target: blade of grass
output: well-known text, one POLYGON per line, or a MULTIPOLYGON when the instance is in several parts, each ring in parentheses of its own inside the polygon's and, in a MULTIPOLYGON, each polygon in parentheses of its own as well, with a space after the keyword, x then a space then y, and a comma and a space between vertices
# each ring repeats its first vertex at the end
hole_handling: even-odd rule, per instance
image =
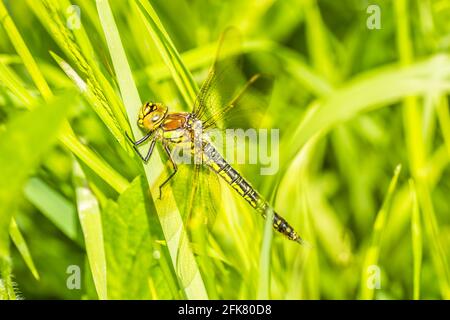
POLYGON ((16 56, 18 55, 8 54, 0 54, 0 62, 5 64, 6 65, 14 64, 19 63, 21 62, 19 57, 16 56))
POLYGON ((420 300, 420 286, 422 266, 422 233, 421 218, 420 213, 414 181, 411 179, 409 184, 410 186, 410 193, 412 206, 411 207, 411 230, 413 253, 413 300, 420 300))
POLYGON ((62 143, 94 172, 120 194, 129 187, 129 182, 109 165, 107 162, 100 157, 92 150, 80 142, 67 122, 65 127, 59 138, 62 143))
POLYGON ((333 91, 333 87, 327 79, 305 63, 298 52, 289 49, 282 46, 274 46, 273 52, 279 57, 283 64, 286 71, 303 87, 309 90, 314 94, 319 97, 325 96, 329 94, 333 91))
POLYGON ((416 187, 423 218, 423 224, 425 228, 426 242, 429 246, 434 267, 434 268, 439 279, 439 286, 441 291, 441 295, 446 299, 450 299, 450 288, 449 281, 450 277, 446 253, 443 243, 441 241, 440 233, 435 211, 430 192, 430 187, 428 183, 425 179, 416 178, 416 187))
POLYGON ((10 89, 13 94, 17 97, 26 105, 31 105, 33 101, 33 97, 28 90, 27 90, 22 82, 10 68, 1 62, 0 63, 0 83, 2 83, 10 89))
POLYGON ((11 261, 9 257, 0 255, 0 300, 15 300, 16 296, 13 283, 11 278, 12 276, 12 265, 11 261))
POLYGON ((82 94, 85 94, 86 97, 91 103, 96 104, 95 97, 88 88, 87 84, 70 65, 69 63, 68 63, 55 53, 51 51, 50 52, 50 53, 53 58, 64 72, 72 81, 82 94))
POLYGON ((374 224, 372 237, 363 262, 361 273, 360 294, 360 298, 366 300, 374 299, 374 286, 369 285, 371 275, 369 272, 371 266, 377 266, 379 258, 381 241, 382 240, 383 232, 387 223, 388 216, 393 196, 396 189, 397 183, 401 170, 401 165, 397 165, 394 175, 391 181, 386 195, 381 208, 378 213, 374 224))
POLYGON ((105 252, 107 264, 107 275, 108 299, 150 299, 150 289, 148 281, 153 263, 155 262, 152 256, 152 240, 150 231, 150 227, 146 213, 146 198, 148 193, 143 186, 143 179, 139 175, 130 185, 128 189, 118 197, 117 202, 109 199, 102 210, 102 223, 104 235, 105 252))
POLYGON ((10 230, 9 231, 11 239, 21 255, 27 266, 36 280, 40 280, 39 274, 36 268, 32 257, 27 244, 14 218, 13 218, 11 222, 10 230))
MULTIPOLYGON (((314 158, 319 142, 319 138, 308 142, 302 150, 300 157, 293 162, 289 168, 289 174, 286 174, 280 182, 277 194, 277 206, 286 203, 283 213, 292 207, 292 212, 298 213, 290 220, 293 225, 301 227, 297 230, 304 240, 300 249, 296 243, 290 243, 291 249, 289 252, 295 253, 295 257, 292 261, 294 266, 290 278, 290 283, 283 298, 288 299, 320 299, 319 282, 321 275, 321 268, 319 264, 319 253, 317 248, 318 240, 320 240, 318 232, 325 232, 329 237, 331 234, 331 241, 337 240, 334 244, 334 255, 342 255, 342 239, 337 239, 332 236, 339 231, 342 236, 342 229, 330 224, 329 218, 325 216, 321 207, 321 203, 316 199, 320 193, 314 190, 314 186, 311 182, 313 174, 313 166, 317 160, 314 158), (288 198, 293 196, 293 198, 298 199, 298 203, 290 205, 288 198), (310 204, 314 202, 314 209, 310 204), (302 177, 300 182, 297 177, 302 177), (297 250, 301 251, 297 255, 297 250)), ((326 243, 322 243, 323 247, 326 247, 326 243)))
MULTIPOLYGON (((183 254, 180 256, 178 250, 180 245, 187 236, 183 227, 182 219, 177 207, 172 193, 170 189, 166 188, 164 197, 165 199, 164 203, 157 201, 154 202, 166 240, 174 267, 176 271, 183 270, 188 274, 178 274, 181 283, 188 299, 207 299, 207 293, 193 254, 188 245, 182 246, 183 254), (183 257, 183 261, 178 261, 179 257, 183 257), (177 268, 180 264, 184 267, 181 269, 177 268)), ((97 6, 101 22, 109 48, 115 71, 118 78, 120 91, 130 120, 138 114, 138 109, 141 105, 139 94, 135 85, 122 43, 112 13, 111 9, 107 0, 97 0, 97 6)), ((159 175, 163 170, 164 166, 158 153, 156 148, 149 165, 144 166, 146 178, 151 190, 152 197, 155 199, 159 196, 159 184, 155 183, 159 175)), ((135 121, 131 125, 133 131, 133 135, 137 136, 140 132, 135 121)), ((179 75, 180 81, 184 81, 186 78, 179 75)), ((183 86, 189 87, 189 83, 183 82, 183 86)), ((196 90, 191 87, 186 92, 196 90)))
POLYGON ((259 300, 266 300, 270 299, 270 265, 271 247, 273 232, 273 218, 274 214, 272 209, 267 214, 265 221, 263 240, 261 250, 260 259, 259 266, 260 264, 259 275, 258 287, 257 298, 259 300))
POLYGON ((88 259, 98 297, 102 300, 107 300, 107 289, 106 262, 101 215, 98 201, 90 189, 85 175, 77 161, 74 161, 73 179, 76 190, 77 206, 78 214, 84 237, 88 259))
POLYGON ((327 79, 331 81, 337 77, 335 68, 330 57, 334 56, 331 52, 330 44, 327 38, 328 31, 327 31, 323 22, 319 8, 316 0, 306 0, 304 5, 305 15, 305 20, 307 31, 308 48, 314 64, 315 68, 327 79))
POLYGON ((448 101, 446 96, 441 96, 439 99, 437 107, 437 112, 440 125, 444 140, 445 146, 446 146, 449 157, 450 157, 450 119, 449 106, 448 101))
POLYGON ((70 239, 79 244, 82 243, 79 235, 78 228, 76 210, 72 203, 50 187, 45 182, 38 178, 31 178, 25 186, 24 193, 27 199, 36 207, 40 210, 43 215, 47 217, 50 221, 70 239))
MULTIPOLYGON (((297 191, 297 195, 301 200, 301 212, 303 213, 301 219, 302 230, 304 230, 304 236, 307 240, 303 242, 304 250, 302 256, 304 262, 303 269, 300 275, 301 290, 297 294, 296 298, 316 300, 320 299, 319 283, 321 274, 321 268, 319 262, 319 255, 316 246, 316 240, 315 227, 313 226, 311 206, 309 199, 309 192, 305 191, 306 188, 299 187, 297 191)), ((303 185, 307 185, 306 181, 300 184, 303 185)))
POLYGON ((192 106, 195 100, 198 90, 198 88, 189 71, 183 63, 176 49, 169 36, 165 30, 156 12, 148 1, 140 0, 135 0, 136 3, 142 16, 142 20, 147 30, 150 34, 162 57, 167 66, 170 70, 173 78, 187 106, 192 106))
MULTIPOLYGON (((423 165, 425 161, 425 150, 424 139, 421 130, 421 117, 423 115, 419 109, 419 104, 416 97, 411 96, 407 96, 404 100, 403 114, 406 137, 407 137, 406 141, 408 148, 410 164, 413 172, 417 173, 423 165)), ((407 1, 403 0, 395 1, 395 8, 397 16, 397 29, 398 34, 397 43, 400 59, 402 66, 408 66, 412 64, 413 58, 412 45, 409 24, 409 14, 407 11, 407 1)))

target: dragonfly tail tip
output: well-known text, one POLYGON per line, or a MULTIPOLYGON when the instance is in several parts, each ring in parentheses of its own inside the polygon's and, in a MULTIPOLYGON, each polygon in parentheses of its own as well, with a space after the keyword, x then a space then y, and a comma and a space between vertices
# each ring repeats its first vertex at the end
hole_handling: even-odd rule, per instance
POLYGON ((303 246, 307 248, 311 248, 312 247, 310 243, 302 238, 301 237, 297 237, 299 238, 295 239, 295 243, 296 242, 303 246))

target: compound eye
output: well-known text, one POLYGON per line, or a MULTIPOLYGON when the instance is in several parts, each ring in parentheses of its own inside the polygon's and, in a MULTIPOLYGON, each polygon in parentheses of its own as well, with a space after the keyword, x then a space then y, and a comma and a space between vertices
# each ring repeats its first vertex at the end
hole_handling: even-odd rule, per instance
POLYGON ((155 115, 154 117, 153 115, 152 121, 155 122, 159 120, 160 119, 160 115, 155 115))

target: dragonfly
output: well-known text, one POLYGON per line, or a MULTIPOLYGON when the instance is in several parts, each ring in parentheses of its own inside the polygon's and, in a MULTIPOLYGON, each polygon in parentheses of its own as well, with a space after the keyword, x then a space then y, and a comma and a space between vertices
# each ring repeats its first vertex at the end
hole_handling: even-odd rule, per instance
POLYGON ((219 127, 219 123, 235 110, 241 111, 245 106, 245 100, 254 85, 261 79, 261 75, 257 74, 245 81, 239 81, 234 71, 239 68, 239 64, 236 60, 238 50, 236 31, 228 30, 222 35, 214 63, 200 89, 191 112, 182 112, 170 111, 166 104, 158 102, 145 102, 140 108, 137 121, 138 125, 145 134, 142 138, 135 141, 127 134, 129 140, 137 153, 144 162, 148 162, 157 143, 161 144, 171 164, 173 170, 161 184, 159 190, 161 199, 164 187, 174 178, 179 171, 179 167, 173 156, 173 150, 181 145, 189 149, 194 158, 194 165, 198 173, 201 164, 205 166, 215 175, 219 177, 234 190, 257 212, 264 218, 271 212, 273 229, 289 239, 303 245, 303 240, 289 223, 273 209, 271 205, 221 154, 210 140, 203 133, 212 128, 219 127), (140 152, 138 147, 149 141, 149 148, 145 155, 140 152))

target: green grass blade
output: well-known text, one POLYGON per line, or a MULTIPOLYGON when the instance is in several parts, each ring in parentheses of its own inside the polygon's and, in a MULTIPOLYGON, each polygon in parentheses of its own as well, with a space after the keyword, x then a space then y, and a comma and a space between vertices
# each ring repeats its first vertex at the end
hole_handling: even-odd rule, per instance
POLYGON ((102 222, 104 233, 104 238, 107 267, 107 287, 109 299, 148 299, 151 297, 148 282, 149 273, 153 262, 151 241, 149 226, 146 213, 146 192, 143 191, 142 184, 143 180, 139 177, 131 183, 129 188, 119 196, 117 202, 109 200, 102 212, 102 222))
POLYGON ((16 300, 16 295, 11 277, 12 273, 12 265, 11 261, 8 256, 0 256, 0 300, 16 300))
POLYGON ((334 56, 331 52, 330 44, 327 38, 328 32, 322 19, 317 0, 307 0, 304 7, 305 13, 305 22, 307 30, 307 36, 308 46, 315 68, 325 77, 330 80, 336 79, 336 71, 332 63, 332 57, 334 56))
POLYGON ((197 86, 190 73, 183 63, 175 47, 163 26, 157 14, 149 2, 145 0, 135 0, 142 16, 142 19, 147 30, 150 34, 160 54, 167 66, 170 70, 173 78, 187 106, 192 106, 195 100, 198 90, 197 86))
POLYGON ((445 145, 446 146, 449 157, 450 157, 450 119, 449 104, 446 96, 441 96, 438 101, 437 110, 439 121, 441 128, 445 145))
POLYGON ((430 188, 425 180, 419 180, 416 184, 417 193, 423 214, 423 224, 425 228, 426 242, 429 246, 434 268, 439 279, 439 285, 443 299, 450 299, 450 271, 448 264, 446 252, 440 236, 440 230, 435 211, 430 192, 430 188))
POLYGON ((288 73, 290 73, 292 77, 298 81, 299 85, 306 88, 314 94, 320 97, 332 93, 333 89, 332 85, 324 77, 309 66, 302 60, 300 55, 296 52, 294 50, 290 50, 282 46, 274 46, 273 51, 276 55, 278 55, 283 62, 284 67, 288 73))
POLYGON ((6 65, 14 64, 16 63, 20 63, 20 59, 17 55, 7 54, 0 54, 0 62, 5 64, 6 65))
MULTIPOLYGON (((203 299, 207 298, 206 290, 192 252, 187 244, 182 246, 183 254, 179 256, 179 248, 186 236, 183 226, 182 219, 171 191, 168 187, 165 191, 165 198, 164 203, 161 201, 155 201, 155 204, 171 257, 175 270, 180 270, 177 268, 181 263, 183 272, 184 273, 178 274, 179 278, 188 299, 203 299)), ((105 34, 116 73, 119 80, 119 86, 129 119, 133 119, 138 113, 141 103, 120 38, 108 1, 104 0, 98 0, 97 5, 101 21, 105 34)), ((149 164, 144 167, 148 184, 151 188, 151 194, 155 200, 159 196, 159 190, 157 180, 164 168, 164 166, 156 149, 149 164)), ((132 124, 133 133, 136 137, 140 132, 134 120, 132 124)))
MULTIPOLYGON (((302 202, 302 210, 301 225, 304 232, 303 237, 308 240, 304 240, 302 251, 302 257, 304 265, 300 277, 299 281, 301 284, 301 288, 298 292, 296 298, 305 299, 319 299, 320 295, 319 286, 321 274, 321 269, 319 263, 319 258, 316 239, 315 228, 312 223, 312 217, 313 213, 309 199, 310 195, 310 192, 304 191, 306 188, 299 187, 304 190, 298 190, 297 193, 302 202)), ((291 291, 295 290, 296 285, 294 283, 291 287, 291 291)))
POLYGON ((72 203, 61 195, 42 180, 38 178, 31 178, 27 183, 24 189, 24 193, 28 200, 46 216, 60 230, 70 239, 80 244, 81 244, 78 227, 76 209, 72 203))
POLYGON ((422 267, 422 255, 423 247, 421 218, 420 213, 415 185, 413 180, 410 180, 410 191, 412 207, 411 208, 411 228, 413 260, 413 300, 420 300, 420 286, 422 267))
POLYGON ((104 160, 93 151, 78 140, 68 123, 67 122, 59 138, 62 143, 74 154, 88 166, 94 172, 115 190, 120 193, 127 189, 129 185, 128 181, 116 171, 104 160))
MULTIPOLYGON (((68 63, 54 52, 50 51, 50 53, 53 58, 64 72, 72 81, 81 93, 86 94, 87 98, 93 99, 93 95, 88 94, 88 86, 87 84, 70 65, 69 63, 68 63)), ((103 112, 107 112, 104 109, 103 112)))
MULTIPOLYGON (((97 0, 96 2, 101 24, 103 28, 107 42, 112 61, 117 74, 117 78, 123 102, 126 107, 127 113, 131 108, 135 112, 141 105, 141 103, 137 89, 134 83, 134 81, 120 37, 111 9, 107 0, 97 0)), ((137 112, 131 115, 130 119, 135 119, 137 112)))
POLYGON ((85 176, 78 162, 74 161, 74 183, 76 191, 78 215, 82 229, 89 263, 94 282, 98 296, 102 300, 107 300, 107 275, 105 251, 104 246, 103 231, 101 219, 101 214, 98 201, 90 189, 85 176))
POLYGON ((322 268, 319 264, 319 253, 326 253, 328 242, 332 242, 333 253, 328 255, 331 260, 342 264, 338 257, 346 256, 350 250, 343 241, 342 236, 345 230, 334 221, 324 206, 320 193, 311 181, 312 173, 312 167, 315 162, 314 155, 319 144, 319 139, 315 139, 307 144, 301 153, 301 157, 289 167, 289 171, 280 182, 277 194, 276 205, 280 208, 280 212, 291 212, 291 217, 286 217, 297 230, 304 241, 301 246, 294 242, 290 242, 290 258, 294 267, 290 270, 288 289, 282 297, 286 299, 320 299, 319 285, 322 272, 322 268), (290 203, 289 197, 297 199, 296 203, 290 203), (326 233, 326 237, 321 237, 320 232, 326 233), (325 252, 321 251, 317 248, 324 248, 325 252), (341 237, 335 237, 338 232, 341 237), (298 177, 302 177, 300 182, 298 177))
POLYGON ((260 264, 259 275, 259 279, 257 297, 258 300, 268 300, 270 297, 270 266, 271 246, 273 234, 273 209, 269 212, 268 212, 265 221, 263 240, 261 252, 259 266, 260 264))
POLYGON ((369 284, 371 274, 369 271, 371 266, 376 266, 379 268, 378 264, 382 237, 388 217, 393 196, 396 189, 397 183, 401 170, 400 164, 395 170, 394 176, 391 181, 386 195, 381 208, 377 215, 374 225, 371 241, 366 253, 362 267, 362 274, 360 286, 360 298, 366 300, 373 299, 374 295, 374 287, 369 284))
POLYGON ((33 101, 33 98, 29 91, 24 87, 24 85, 12 70, 2 62, 0 62, 0 82, 10 89, 14 95, 18 97, 26 105, 31 105, 33 101))
MULTIPOLYGON (((421 125, 421 118, 424 116, 419 107, 419 102, 416 96, 406 96, 403 102, 403 113, 406 141, 408 149, 411 169, 415 177, 418 171, 424 164, 426 155, 425 154, 425 147, 423 135, 420 129, 421 125)), ((412 44, 409 24, 408 1, 404 0, 399 0, 394 3, 397 19, 397 45, 400 59, 400 63, 404 66, 410 66, 413 60, 413 42, 412 44)))
POLYGON ((32 257, 27 244, 14 218, 13 218, 11 222, 10 230, 9 231, 11 239, 18 250, 24 261, 36 280, 39 280, 39 274, 36 268, 32 257))

